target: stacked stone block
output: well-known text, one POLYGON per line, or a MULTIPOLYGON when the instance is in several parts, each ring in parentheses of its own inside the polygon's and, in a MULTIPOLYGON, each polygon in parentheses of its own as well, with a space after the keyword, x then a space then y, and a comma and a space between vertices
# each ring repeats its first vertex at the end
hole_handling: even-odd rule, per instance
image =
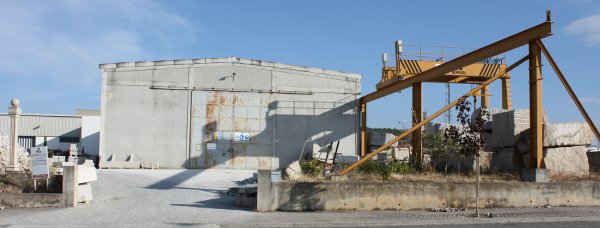
MULTIPOLYGON (((544 156, 543 161, 546 168, 550 169, 552 175, 565 175, 580 176, 589 174, 589 168, 588 159, 586 153, 586 146, 592 144, 593 134, 587 123, 564 123, 552 124, 548 123, 546 116, 544 116, 544 156)), ((513 110, 507 112, 494 114, 492 125, 492 136, 488 143, 494 154, 492 158, 492 169, 504 172, 513 172, 529 166, 530 151, 529 110, 525 109, 513 110)))

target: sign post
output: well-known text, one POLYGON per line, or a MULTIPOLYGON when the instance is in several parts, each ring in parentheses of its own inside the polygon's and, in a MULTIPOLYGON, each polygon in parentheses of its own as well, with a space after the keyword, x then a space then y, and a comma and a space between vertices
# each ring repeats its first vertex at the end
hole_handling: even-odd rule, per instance
POLYGON ((46 179, 46 184, 48 185, 49 172, 48 161, 48 151, 46 146, 42 147, 33 147, 31 148, 32 170, 32 177, 34 181, 34 190, 37 190, 37 185, 36 180, 41 179, 46 179))

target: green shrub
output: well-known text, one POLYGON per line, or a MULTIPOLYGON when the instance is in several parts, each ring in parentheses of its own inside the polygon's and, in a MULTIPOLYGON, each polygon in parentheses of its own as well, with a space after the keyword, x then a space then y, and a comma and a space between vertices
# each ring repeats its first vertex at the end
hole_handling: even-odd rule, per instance
POLYGON ((391 171, 386 165, 379 162, 378 161, 370 159, 366 161, 358 168, 359 172, 372 175, 377 175, 381 176, 382 179, 386 180, 390 177, 391 173, 391 171))
POLYGON ((413 172, 413 168, 407 162, 397 161, 393 161, 387 164, 387 169, 391 170, 390 171, 390 173, 397 174, 409 174, 413 172))
POLYGON ((323 164, 315 159, 309 159, 305 160, 300 160, 300 166, 303 174, 308 176, 311 177, 317 177, 323 174, 323 164))

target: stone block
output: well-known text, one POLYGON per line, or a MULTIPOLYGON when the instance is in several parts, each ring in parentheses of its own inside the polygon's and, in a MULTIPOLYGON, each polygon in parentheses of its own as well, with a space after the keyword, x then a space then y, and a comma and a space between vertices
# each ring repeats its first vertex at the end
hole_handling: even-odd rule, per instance
MULTIPOLYGON (((511 111, 497 113, 492 115, 492 135, 489 147, 497 149, 497 148, 512 147, 516 145, 517 141, 516 137, 526 130, 530 128, 529 123, 529 109, 516 109, 511 111)), ((548 123, 547 118, 544 113, 543 123, 548 123)))
POLYGON ((79 203, 86 202, 93 200, 92 187, 90 183, 85 183, 87 184, 79 184, 77 194, 78 194, 77 199, 79 203))
POLYGON ((97 180, 97 176, 96 169, 93 167, 82 165, 78 165, 78 170, 79 168, 78 175, 78 184, 92 182, 97 180))
MULTIPOLYGON (((392 134, 386 133, 382 133, 373 131, 369 131, 367 132, 368 138, 368 144, 369 146, 380 147, 387 143, 388 142, 392 141, 396 136, 392 134)), ((391 145, 392 146, 396 146, 397 142, 391 145)))
POLYGON ((544 154, 544 161, 546 168, 551 170, 551 175, 562 175, 583 176, 589 174, 589 164, 587 155, 587 151, 585 146, 574 146, 572 147, 568 147, 546 148, 544 154))
POLYGON ((550 182, 550 170, 548 169, 535 169, 527 168, 521 170, 521 179, 522 181, 531 182, 535 182, 546 183, 550 182))
POLYGON ((571 146, 588 145, 592 144, 592 142, 594 135, 591 129, 587 123, 561 123, 557 124, 545 124, 544 129, 544 147, 556 147, 571 146))
POLYGON ((285 174, 288 180, 297 180, 302 176, 302 172, 299 161, 293 161, 285 170, 285 174))
POLYGON ((514 148, 504 148, 492 154, 491 163, 491 169, 501 172, 513 172, 519 170, 520 166, 521 166, 522 160, 520 156, 514 148))
POLYGON ((393 149, 393 156, 394 160, 403 160, 408 161, 410 157, 410 148, 404 147, 398 147, 393 149))

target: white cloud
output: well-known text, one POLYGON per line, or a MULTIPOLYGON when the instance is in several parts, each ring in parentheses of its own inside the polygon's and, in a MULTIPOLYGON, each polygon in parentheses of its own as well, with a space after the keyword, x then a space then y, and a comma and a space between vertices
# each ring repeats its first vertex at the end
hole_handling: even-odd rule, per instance
POLYGON ((565 27, 565 31, 569 33, 569 34, 581 36, 584 41, 590 46, 600 46, 600 15, 594 15, 589 17, 588 17, 577 20, 571 23, 565 27))
MULTIPOLYGON (((151 0, 105 1, 66 0, 62 1, 0 1, 0 74, 0 80, 5 88, 17 87, 25 84, 41 94, 52 94, 57 99, 68 100, 60 97, 63 89, 84 91, 83 96, 89 96, 89 100, 93 100, 100 88, 98 64, 123 61, 151 60, 162 50, 185 46, 185 42, 193 39, 198 31, 197 25, 192 26, 188 19, 151 0)), ((6 100, 6 96, 18 96, 21 92, 16 89, 12 91, 3 90, 1 98, 6 100)))
POLYGON ((581 102, 584 103, 595 104, 600 105, 600 98, 594 97, 583 97, 582 99, 581 97, 581 102))

